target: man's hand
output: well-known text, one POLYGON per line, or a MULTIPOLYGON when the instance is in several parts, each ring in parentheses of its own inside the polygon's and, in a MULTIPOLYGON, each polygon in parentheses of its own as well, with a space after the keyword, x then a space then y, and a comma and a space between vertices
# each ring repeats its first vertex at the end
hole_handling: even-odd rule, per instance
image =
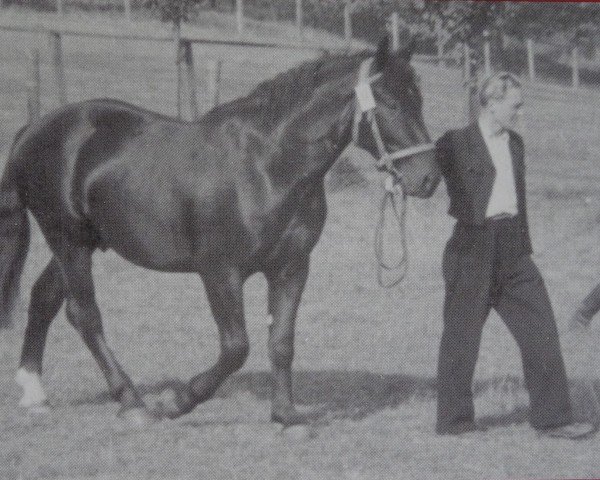
POLYGON ((592 319, 587 317, 581 313, 582 312, 578 309, 569 320, 568 325, 568 331, 587 331, 589 328, 592 319))

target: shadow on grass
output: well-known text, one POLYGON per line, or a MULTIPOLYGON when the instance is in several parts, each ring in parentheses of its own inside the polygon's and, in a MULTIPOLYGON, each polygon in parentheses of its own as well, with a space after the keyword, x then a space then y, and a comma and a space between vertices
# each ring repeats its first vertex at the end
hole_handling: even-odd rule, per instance
MULTIPOLYGON (((394 408, 408 401, 434 401, 436 397, 436 379, 398 374, 380 374, 362 371, 299 371, 294 373, 294 387, 295 399, 298 404, 316 407, 318 415, 333 418, 359 420, 385 409, 394 408)), ((245 372, 231 377, 218 391, 216 398, 227 398, 233 396, 238 392, 248 392, 262 402, 270 399, 271 377, 269 372, 245 372)), ((577 378, 570 381, 571 392, 575 417, 579 420, 597 421, 600 392, 600 380, 593 383, 585 379, 577 378)), ((516 392, 524 392, 523 378, 502 376, 477 382, 474 389, 475 397, 491 393, 500 397, 512 395, 516 392)), ((477 419, 485 426, 494 427, 522 424, 528 421, 528 407, 518 403, 511 411, 484 416, 477 419)), ((179 388, 184 385, 180 380, 174 379, 139 386, 138 390, 142 395, 157 394, 168 388, 179 388)), ((103 392, 91 397, 78 399, 72 404, 103 404, 113 402, 108 393, 103 392)), ((432 419, 435 415, 435 407, 432 407, 432 419)))

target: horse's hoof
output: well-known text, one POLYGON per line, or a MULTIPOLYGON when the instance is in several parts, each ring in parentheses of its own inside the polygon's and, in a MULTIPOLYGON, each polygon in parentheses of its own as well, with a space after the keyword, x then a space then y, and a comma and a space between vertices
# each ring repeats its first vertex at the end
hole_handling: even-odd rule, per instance
POLYGON ((189 396, 185 390, 169 388, 164 390, 157 395, 147 395, 144 399, 148 405, 152 414, 159 418, 175 419, 182 415, 191 411, 190 407, 191 403, 189 396))
POLYGON ((284 428, 293 426, 298 425, 305 425, 309 423, 309 418, 307 414, 303 414, 292 408, 281 411, 273 411, 271 415, 271 421, 281 424, 284 428))
POLYGON ((16 373, 15 377, 15 381, 23 390, 23 394, 19 402, 19 406, 32 412, 39 413, 46 413, 49 409, 47 397, 41 382, 40 375, 37 373, 28 371, 24 368, 19 368, 16 373))
POLYGON ((157 422, 157 418, 150 414, 146 408, 142 407, 138 407, 134 408, 129 408, 120 410, 117 416, 122 419, 130 425, 136 428, 144 427, 152 424, 157 422))

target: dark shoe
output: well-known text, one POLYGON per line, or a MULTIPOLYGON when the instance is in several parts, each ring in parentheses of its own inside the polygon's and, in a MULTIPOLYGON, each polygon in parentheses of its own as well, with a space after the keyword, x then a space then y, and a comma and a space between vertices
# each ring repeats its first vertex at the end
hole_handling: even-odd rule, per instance
POLYGON ((553 438, 574 439, 583 439, 595 432, 595 426, 589 423, 570 423, 570 424, 542 429, 539 430, 539 435, 553 438))
POLYGON ((463 421, 457 423, 442 427, 436 427, 436 433, 440 435, 458 435, 471 432, 483 432, 487 430, 485 427, 481 426, 476 423, 472 421, 463 421))

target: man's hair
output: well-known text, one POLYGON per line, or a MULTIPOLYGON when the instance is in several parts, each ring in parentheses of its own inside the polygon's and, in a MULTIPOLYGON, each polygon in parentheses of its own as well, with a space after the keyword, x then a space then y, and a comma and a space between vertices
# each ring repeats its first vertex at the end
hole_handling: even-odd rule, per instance
POLYGON ((512 88, 521 88, 521 82, 517 76, 509 72, 501 71, 493 74, 485 78, 481 84, 479 92, 479 101, 482 106, 486 106, 491 99, 500 100, 504 99, 508 90, 512 88))

